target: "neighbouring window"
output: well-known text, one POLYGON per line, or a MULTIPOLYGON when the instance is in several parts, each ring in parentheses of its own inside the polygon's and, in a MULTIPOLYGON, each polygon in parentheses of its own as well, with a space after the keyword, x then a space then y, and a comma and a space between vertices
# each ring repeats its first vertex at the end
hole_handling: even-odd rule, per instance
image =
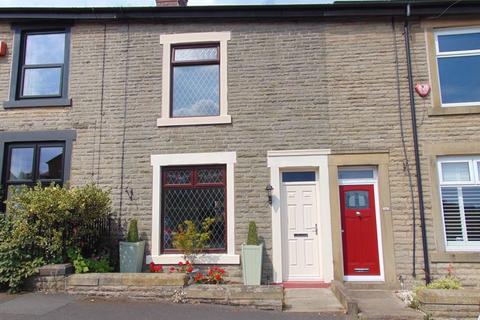
POLYGON ((220 67, 219 44, 212 45, 184 46, 177 46, 172 48, 172 92, 171 117, 187 117, 210 116, 218 116, 220 113, 220 67))
POLYGON ((11 80, 10 101, 5 103, 5 107, 23 107, 46 106, 69 105, 67 97, 69 57, 69 39, 70 41, 69 29, 63 28, 45 29, 31 28, 17 28, 15 34, 12 78, 11 80))
POLYGON ((162 99, 161 118, 157 119, 157 126, 197 125, 206 124, 224 124, 231 123, 231 118, 227 112, 227 81, 227 43, 230 39, 230 32, 208 32, 203 33, 169 34, 160 36, 160 41, 163 46, 162 99))
POLYGON ((226 169, 225 165, 218 165, 214 166, 172 167, 162 167, 162 214, 163 226, 162 247, 164 253, 177 252, 173 246, 173 234, 184 221, 188 220, 193 221, 197 228, 201 228, 201 223, 207 218, 213 218, 214 222, 211 228, 212 233, 206 251, 211 252, 226 252, 227 245, 226 240, 226 169))
POLYGON ((480 78, 478 75, 480 72, 480 29, 454 29, 450 30, 437 31, 435 34, 436 50, 436 59, 438 71, 440 95, 441 105, 445 107, 454 106, 461 106, 476 105, 480 104, 480 78))
POLYGON ((480 157, 460 157, 450 158, 439 158, 438 163, 441 203, 446 242, 446 249, 452 251, 459 251, 480 250, 480 178, 479 173, 480 161, 480 157))
POLYGON ((11 194, 13 189, 18 189, 26 186, 31 187, 40 182, 43 186, 52 183, 63 185, 64 179, 64 162, 65 144, 57 142, 53 143, 43 142, 41 143, 11 143, 6 145, 5 150, 5 162, 3 177, 3 200, 8 199, 11 194))

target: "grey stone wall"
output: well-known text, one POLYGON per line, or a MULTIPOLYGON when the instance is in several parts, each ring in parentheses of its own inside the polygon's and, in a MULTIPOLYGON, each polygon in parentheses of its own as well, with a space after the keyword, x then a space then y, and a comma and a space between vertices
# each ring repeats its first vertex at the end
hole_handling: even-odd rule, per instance
MULTIPOLYGON (((127 23, 76 23, 72 28, 71 71, 69 89, 73 104, 72 108, 49 108, 10 110, 0 110, 0 131, 77 129, 77 137, 73 152, 71 183, 77 185, 93 180, 112 191, 114 211, 125 229, 127 219, 138 218, 142 238, 149 240, 151 232, 151 197, 152 173, 150 162, 150 154, 226 151, 236 151, 235 188, 236 249, 245 240, 249 220, 255 220, 261 237, 265 240, 264 281, 271 281, 271 210, 266 202, 265 187, 269 182, 266 154, 268 150, 330 148, 335 152, 352 152, 389 151, 390 162, 391 212, 393 219, 396 271, 412 284, 412 231, 411 202, 400 128, 399 109, 402 113, 408 160, 413 174, 414 170, 402 24, 396 23, 394 32, 390 19, 363 19, 301 22, 173 23, 167 24, 127 23), (161 115, 162 47, 159 41, 160 33, 231 31, 228 55, 228 91, 229 112, 234 122, 230 125, 216 125, 158 128, 155 120, 161 115), (124 192, 127 187, 133 190, 132 201, 124 192), (395 46, 397 46, 399 63, 396 63, 395 46), (399 84, 395 77, 398 66, 399 84), (400 101, 396 90, 400 89, 400 101)), ((466 116, 428 118, 426 111, 430 104, 428 100, 418 100, 418 117, 421 142, 433 141, 478 140, 477 120, 466 116)), ((429 81, 423 32, 417 24, 413 33, 413 53, 415 81, 429 81)), ((0 72, 5 75, 10 73, 13 34, 8 24, 0 24, 0 38, 6 39, 10 49, 8 57, 0 60, 0 72)), ((480 266, 476 264, 455 266, 461 277, 473 281, 480 278, 480 266)), ((429 195, 427 190, 426 201, 430 248, 434 249, 429 195)), ((417 227, 417 272, 422 278, 422 259, 420 231, 417 227)), ((0 77, 0 97, 8 98, 9 78, 0 77)), ((426 163, 422 163, 426 186, 428 182, 426 163)), ((435 276, 443 272, 434 267, 435 276)))

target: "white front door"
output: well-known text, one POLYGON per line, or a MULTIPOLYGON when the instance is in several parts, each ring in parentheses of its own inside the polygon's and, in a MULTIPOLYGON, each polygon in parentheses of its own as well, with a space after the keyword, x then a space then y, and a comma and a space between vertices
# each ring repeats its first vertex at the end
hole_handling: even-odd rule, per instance
POLYGON ((282 186, 282 217, 283 233, 284 281, 321 280, 320 260, 319 249, 319 237, 318 233, 319 227, 317 219, 317 204, 316 183, 298 183, 292 184, 284 183, 282 186))

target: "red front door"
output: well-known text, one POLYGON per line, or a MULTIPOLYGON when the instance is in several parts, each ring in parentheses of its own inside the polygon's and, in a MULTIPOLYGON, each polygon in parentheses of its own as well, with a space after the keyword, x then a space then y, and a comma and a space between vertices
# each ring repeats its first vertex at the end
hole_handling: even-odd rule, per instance
POLYGON ((377 235, 376 215, 375 208, 374 189, 374 185, 346 185, 340 187, 341 216, 342 220, 343 257, 344 261, 344 276, 367 276, 380 275, 379 259, 377 235))

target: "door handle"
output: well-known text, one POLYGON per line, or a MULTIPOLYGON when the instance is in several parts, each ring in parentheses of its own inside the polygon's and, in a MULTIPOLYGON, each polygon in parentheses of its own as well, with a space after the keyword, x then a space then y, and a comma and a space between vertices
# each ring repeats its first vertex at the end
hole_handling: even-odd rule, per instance
POLYGON ((318 226, 319 225, 315 224, 315 234, 318 235, 318 226))
POLYGON ((355 212, 356 216, 361 216, 361 213, 358 211, 355 212))

